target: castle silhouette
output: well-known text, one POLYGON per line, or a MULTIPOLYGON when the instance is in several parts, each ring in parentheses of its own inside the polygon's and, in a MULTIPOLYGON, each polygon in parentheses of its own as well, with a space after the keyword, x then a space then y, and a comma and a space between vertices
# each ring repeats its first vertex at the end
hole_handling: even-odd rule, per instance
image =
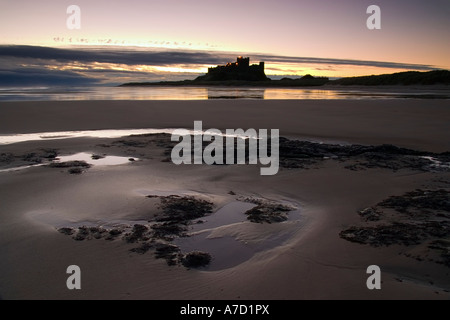
POLYGON ((235 63, 228 63, 225 65, 220 65, 216 67, 208 68, 208 73, 205 75, 197 77, 196 80, 205 81, 224 81, 231 80, 254 81, 262 81, 269 80, 265 74, 264 69, 264 61, 257 64, 250 65, 250 58, 246 57, 238 56, 235 63))

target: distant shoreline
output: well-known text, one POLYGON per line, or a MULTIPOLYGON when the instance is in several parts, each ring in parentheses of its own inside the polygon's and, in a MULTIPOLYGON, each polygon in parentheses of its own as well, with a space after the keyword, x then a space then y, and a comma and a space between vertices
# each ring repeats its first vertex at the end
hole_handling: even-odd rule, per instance
POLYGON ((331 80, 323 77, 315 77, 308 75, 298 79, 286 78, 278 80, 250 81, 237 80, 215 81, 190 80, 174 81, 146 82, 130 82, 119 85, 120 87, 135 86, 199 86, 203 87, 207 86, 252 87, 261 87, 266 88, 281 87, 292 88, 305 87, 322 87, 326 86, 329 88, 333 86, 362 86, 366 87, 381 86, 402 86, 423 85, 427 86, 432 85, 450 85, 450 71, 446 70, 437 70, 425 72, 411 71, 389 74, 354 77, 348 77, 335 80, 331 80))
POLYGON ((272 87, 298 87, 313 86, 315 87, 324 85, 326 81, 318 81, 315 83, 312 82, 307 84, 299 79, 292 79, 288 80, 279 80, 257 81, 228 80, 226 81, 200 81, 192 80, 172 81, 150 82, 137 82, 125 83, 118 86, 192 86, 196 87, 215 86, 226 86, 231 87, 235 86, 244 87, 263 87, 267 88, 272 87))

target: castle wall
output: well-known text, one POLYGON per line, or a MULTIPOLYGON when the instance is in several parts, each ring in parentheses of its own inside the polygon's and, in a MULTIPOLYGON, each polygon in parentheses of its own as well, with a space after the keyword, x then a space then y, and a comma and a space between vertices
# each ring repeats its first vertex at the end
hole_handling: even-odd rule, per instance
POLYGON ((250 65, 250 57, 237 57, 236 62, 232 63, 228 63, 224 65, 211 68, 208 68, 208 73, 202 78, 206 80, 208 79, 221 80, 247 80, 251 81, 260 80, 266 80, 267 78, 264 72, 264 61, 257 64, 250 65))

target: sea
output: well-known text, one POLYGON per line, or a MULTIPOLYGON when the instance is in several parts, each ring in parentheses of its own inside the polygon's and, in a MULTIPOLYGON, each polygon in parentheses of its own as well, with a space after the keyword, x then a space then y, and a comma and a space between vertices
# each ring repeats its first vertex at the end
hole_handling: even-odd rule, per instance
POLYGON ((0 87, 0 101, 59 101, 94 100, 199 100, 222 99, 250 99, 273 100, 296 100, 323 99, 328 100, 337 99, 352 100, 375 99, 450 99, 450 88, 421 87, 419 88, 405 87, 338 87, 332 88, 328 87, 312 88, 269 88, 247 87, 186 87, 148 86, 125 87, 111 86, 74 87, 58 86, 37 86, 35 87, 0 87))

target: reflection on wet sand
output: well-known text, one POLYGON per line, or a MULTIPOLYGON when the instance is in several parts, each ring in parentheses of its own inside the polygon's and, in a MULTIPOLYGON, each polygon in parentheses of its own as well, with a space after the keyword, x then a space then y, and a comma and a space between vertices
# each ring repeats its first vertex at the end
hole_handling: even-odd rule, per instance
POLYGON ((180 86, 172 87, 166 86, 134 87, 93 87, 51 88, 13 88, 0 90, 0 101, 64 101, 91 100, 95 101, 106 100, 183 100, 236 99, 293 100, 313 100, 322 99, 333 100, 337 99, 344 100, 377 99, 448 99, 450 95, 448 89, 420 88, 383 88, 377 87, 371 88, 351 87, 301 87, 274 88, 231 86, 218 86, 209 87, 187 86, 180 86))

